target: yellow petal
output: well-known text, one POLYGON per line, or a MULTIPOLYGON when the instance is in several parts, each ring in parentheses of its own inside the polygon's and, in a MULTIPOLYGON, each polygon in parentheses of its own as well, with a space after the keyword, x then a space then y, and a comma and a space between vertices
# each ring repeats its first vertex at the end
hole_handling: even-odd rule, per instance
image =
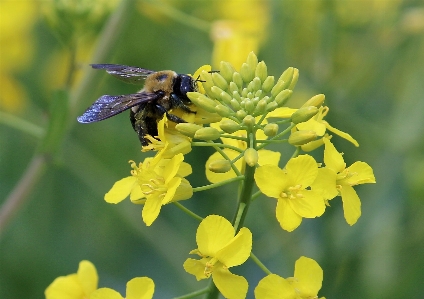
POLYGON ((225 298, 236 299, 242 299, 246 298, 248 287, 248 282, 244 277, 236 275, 231 273, 228 269, 220 268, 213 272, 212 277, 215 284, 218 289, 222 294, 225 298))
POLYGON ((137 181, 137 178, 134 176, 129 176, 118 181, 113 185, 109 192, 106 193, 104 198, 106 202, 111 203, 118 203, 125 199, 130 193, 137 181))
POLYGON ((339 173, 343 171, 345 169, 346 165, 342 156, 336 149, 329 139, 323 137, 325 146, 324 153, 324 162, 327 168, 331 168, 334 172, 339 173))
POLYGON ((206 263, 209 259, 203 258, 205 259, 198 260, 190 258, 189 258, 184 262, 183 266, 186 272, 195 276, 198 281, 202 279, 204 279, 208 278, 205 274, 206 263))
POLYGON ((287 172, 291 180, 294 185, 300 185, 305 188, 311 185, 315 180, 318 174, 318 167, 317 163, 313 157, 309 155, 299 155, 298 157, 290 159, 287 164, 286 167, 287 172))
POLYGON ((155 194, 156 195, 149 196, 146 200, 145 204, 142 211, 142 218, 146 225, 149 226, 154 222, 158 216, 160 212, 162 205, 162 198, 161 198, 155 194))
POLYGON ((286 107, 282 107, 274 110, 267 114, 267 118, 290 118, 294 112, 295 112, 299 109, 294 109, 286 107))
POLYGON ((347 140, 353 144, 357 147, 359 147, 359 143, 350 135, 349 134, 339 130, 331 126, 328 122, 324 121, 323 122, 328 130, 347 140))
POLYGON ((310 130, 316 132, 316 133, 318 136, 322 136, 325 134, 326 128, 324 124, 315 120, 316 119, 312 118, 311 119, 305 122, 300 123, 296 125, 296 128, 299 130, 310 130))
POLYGON ((198 228, 196 235, 196 239, 199 251, 205 256, 215 257, 216 252, 221 249, 231 241, 235 234, 234 228, 228 220, 221 216, 215 215, 211 215, 202 220, 198 228))
POLYGON ((155 286, 153 280, 147 277, 138 277, 132 279, 127 283, 126 294, 126 299, 151 299, 153 296, 154 292, 154 288, 155 286))
POLYGON ((279 198, 281 193, 284 189, 285 185, 285 181, 287 181, 287 174, 281 169, 277 166, 273 165, 265 165, 257 168, 254 175, 255 181, 257 185, 261 192, 270 197, 279 198), (270 178, 278 178, 271 181, 270 178))
POLYGON ((303 190, 301 193, 302 197, 291 199, 287 199, 292 209, 299 215, 306 218, 313 218, 321 216, 325 210, 325 203, 323 198, 317 191, 307 190, 303 190))
POLYGON ((231 241, 223 248, 216 253, 215 257, 223 264, 228 268, 239 265, 243 264, 249 257, 251 252, 252 246, 252 234, 249 229, 243 227, 231 241))
POLYGON ((258 153, 259 157, 258 164, 261 165, 267 165, 265 164, 275 165, 277 166, 279 162, 281 154, 280 152, 276 152, 269 150, 259 150, 258 153))
POLYGON ((343 182, 348 184, 352 186, 367 183, 375 183, 375 177, 373 173, 373 169, 366 163, 365 162, 357 161, 347 168, 351 176, 347 177, 343 182))
POLYGON ((340 191, 342 199, 343 204, 344 216, 348 224, 351 225, 355 224, 361 215, 361 203, 359 198, 352 186, 346 185, 343 184, 341 189, 340 191))
POLYGON ((193 189, 188 180, 187 180, 183 178, 181 181, 181 182, 176 190, 173 198, 172 201, 176 201, 188 199, 192 197, 193 195, 193 189))
POLYGON ((183 154, 180 153, 173 157, 166 165, 164 169, 163 175, 166 184, 173 178, 175 177, 177 173, 184 158, 183 154))
POLYGON ((300 225, 302 221, 302 217, 295 212, 291 207, 289 204, 287 199, 278 199, 277 202, 276 213, 276 217, 280 224, 283 229, 289 232, 293 231, 295 229, 300 225))
POLYGON ((79 266, 77 274, 77 275, 85 294, 90 294, 95 290, 97 289, 98 283, 98 275, 95 267, 91 262, 84 260, 79 263, 79 266))
POLYGON ((318 175, 316 179, 312 185, 311 186, 312 190, 314 190, 320 193, 324 199, 329 200, 337 196, 338 195, 338 191, 336 187, 336 183, 337 177, 336 173, 332 170, 328 168, 324 167, 325 168, 319 168, 318 171, 318 175))
POLYGON ((162 205, 164 205, 172 201, 179 185, 181 184, 182 178, 178 177, 174 177, 168 182, 167 187, 168 188, 166 193, 162 200, 162 205))
POLYGON ((323 276, 323 271, 317 262, 313 259, 302 256, 296 261, 294 275, 295 279, 292 282, 292 286, 300 292, 299 295, 303 298, 315 298, 322 286, 323 276))
POLYGON ((254 291, 255 297, 257 299, 294 299, 296 295, 295 289, 293 287, 287 280, 275 274, 271 274, 261 280, 258 284, 254 291))
POLYGON ((45 295, 46 299, 77 299, 82 298, 87 295, 83 291, 83 290, 77 278, 77 274, 70 274, 72 275, 62 276, 57 278, 49 285, 45 291, 45 295))
POLYGON ((106 288, 100 288, 91 294, 90 299, 123 299, 123 297, 116 291, 112 289, 106 288))

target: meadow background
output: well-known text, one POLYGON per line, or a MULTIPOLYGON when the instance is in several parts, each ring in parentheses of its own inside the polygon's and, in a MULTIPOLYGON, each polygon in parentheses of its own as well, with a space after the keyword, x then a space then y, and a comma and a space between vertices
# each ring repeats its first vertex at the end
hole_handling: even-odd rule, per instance
MULTIPOLYGON (((171 205, 164 207, 160 216, 151 227, 146 227, 141 218, 141 207, 125 201, 117 205, 107 204, 102 198, 115 181, 129 175, 129 160, 141 161, 150 153, 141 153, 139 142, 129 123, 127 112, 106 121, 88 125, 77 124, 76 117, 102 94, 125 94, 135 92, 139 87, 123 83, 104 73, 90 69, 89 63, 113 63, 139 66, 154 70, 172 69, 180 73, 192 73, 203 64, 213 64, 222 59, 238 65, 252 49, 267 64, 269 74, 279 76, 288 66, 299 68, 300 78, 289 106, 295 108, 315 94, 324 93, 331 113, 325 118, 334 126, 352 135, 360 144, 359 148, 336 136, 333 141, 349 165, 355 161, 364 161, 373 167, 377 184, 356 187, 362 202, 362 216, 352 228, 344 221, 340 198, 333 200, 323 217, 304 221, 292 234, 282 230, 275 218, 275 200, 263 197, 252 204, 246 224, 253 232, 255 254, 274 272, 285 277, 292 275, 295 260, 302 255, 314 258, 324 270, 324 280, 320 295, 329 298, 417 298, 422 297, 424 276, 424 24, 424 5, 420 0, 322 1, 205 1, 14 1, 0 0, 0 298, 44 298, 44 290, 56 277, 76 272, 80 260, 87 259, 96 265, 100 278, 99 286, 111 287, 124 294, 126 282, 135 276, 150 276, 156 283, 155 298, 170 298, 193 291, 205 285, 183 271, 182 264, 195 245, 195 233, 198 223, 171 205), (10 198, 19 201, 11 213, 8 209, 10 198)), ((182 203, 202 216, 213 213, 231 218, 235 204, 231 185, 198 194, 182 203)), ((193 186, 201 186, 207 183, 204 173, 204 163, 212 152, 195 148, 185 159, 193 166, 193 174, 188 178, 193 186)), ((251 284, 248 297, 252 298, 252 289, 265 274, 250 261, 233 271, 245 275, 251 284)))

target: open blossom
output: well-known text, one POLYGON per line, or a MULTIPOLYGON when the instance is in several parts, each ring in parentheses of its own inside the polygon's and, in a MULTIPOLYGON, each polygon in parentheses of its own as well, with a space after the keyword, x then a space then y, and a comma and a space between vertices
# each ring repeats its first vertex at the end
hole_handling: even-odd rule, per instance
POLYGON ((197 280, 205 279, 211 276, 216 286, 225 298, 238 299, 245 298, 248 287, 248 283, 244 277, 233 274, 229 271, 230 267, 241 265, 247 260, 250 254, 252 246, 252 235, 249 229, 243 227, 235 236, 235 231, 230 222, 221 216, 215 215, 210 215, 203 220, 199 226, 196 235, 196 239, 198 248, 189 253, 198 255, 202 258, 199 260, 189 258, 185 261, 184 266, 185 271, 196 276, 197 280))
POLYGON ((181 153, 176 155, 171 159, 162 159, 160 152, 153 158, 146 158, 144 162, 138 166, 132 161, 132 175, 116 182, 111 189, 105 196, 105 201, 109 203, 118 203, 130 195, 131 202, 144 204, 142 215, 143 220, 149 227, 158 216, 162 206, 173 201, 183 200, 191 197, 193 193, 191 185, 184 177, 190 174, 192 170, 190 165, 183 162, 184 157, 181 153))
POLYGON ((45 291, 45 295, 46 299, 84 299, 89 298, 92 293, 97 289, 98 283, 98 277, 96 269, 94 265, 88 261, 84 260, 79 263, 79 267, 77 273, 71 274, 66 276, 62 276, 57 278, 49 285, 45 291))
POLYGON ((281 170, 278 166, 270 165, 266 165, 258 167, 255 173, 255 181, 261 192, 270 197, 277 198, 276 216, 282 228, 288 231, 292 231, 300 225, 303 217, 308 218, 313 218, 321 216, 325 210, 325 203, 321 194, 316 191, 307 189, 316 179, 318 172, 318 167, 316 162, 312 156, 306 155, 302 155, 289 160, 285 168, 281 170))
POLYGON ((348 224, 351 225, 355 224, 361 215, 361 202, 353 186, 368 183, 376 183, 372 168, 366 162, 357 161, 347 168, 342 155, 342 154, 338 152, 334 146, 328 138, 323 138, 325 146, 324 155, 325 168, 320 169, 320 174, 312 185, 312 189, 319 191, 324 197, 327 200, 331 199, 338 195, 342 197, 344 216, 348 224), (332 178, 331 184, 328 183, 328 178, 332 178), (327 180, 327 183, 323 184, 323 180, 327 180))
MULTIPOLYGON (((271 274, 267 276, 260 281, 255 289, 255 299, 311 299, 315 298, 318 299, 318 293, 322 286, 323 276, 323 271, 317 262, 313 259, 302 256, 296 261, 295 266, 294 277, 286 278, 286 279, 275 274, 271 274)), ((325 299, 323 296, 321 299, 325 299)))
MULTIPOLYGON (((154 288, 155 286, 153 280, 147 277, 137 277, 132 279, 127 283, 126 294, 125 299, 152 299, 154 292, 154 288)), ((90 299, 124 299, 121 294, 114 290, 109 288, 101 288, 91 293, 90 299)))

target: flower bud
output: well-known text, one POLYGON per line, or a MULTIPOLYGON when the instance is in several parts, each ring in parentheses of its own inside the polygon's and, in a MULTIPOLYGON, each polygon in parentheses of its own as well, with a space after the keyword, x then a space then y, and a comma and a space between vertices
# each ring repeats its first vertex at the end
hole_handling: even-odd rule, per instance
POLYGON ((253 148, 249 148, 245 150, 244 155, 245 162, 251 167, 253 167, 257 164, 258 160, 258 152, 253 148))
POLYGON ((266 93, 270 92, 274 85, 274 76, 268 76, 265 80, 262 85, 262 90, 266 93))
POLYGON ((236 122, 232 120, 228 119, 223 119, 219 124, 220 128, 225 132, 231 134, 239 130, 240 130, 241 125, 236 122))
POLYGON ((240 69, 240 74, 242 78, 245 83, 249 82, 253 79, 255 74, 255 70, 256 66, 252 69, 247 63, 243 63, 240 69))
POLYGON ((282 107, 288 100, 291 96, 293 92, 292 90, 286 89, 284 90, 282 90, 275 98, 275 103, 279 106, 277 107, 282 107))
POLYGON ((232 96, 228 94, 229 93, 222 91, 224 92, 221 92, 220 96, 220 100, 224 103, 228 105, 230 105, 232 98, 232 96))
POLYGON ((228 107, 224 105, 220 104, 218 104, 215 108, 215 112, 221 116, 223 117, 227 117, 227 118, 233 115, 234 115, 234 111, 228 107))
POLYGON ((230 103, 232 108, 236 111, 241 109, 240 103, 235 99, 234 98, 230 101, 232 102, 230 103))
POLYGON ((214 113, 215 112, 215 108, 217 104, 215 101, 209 98, 204 95, 197 92, 188 92, 187 95, 188 98, 197 106, 201 108, 202 108, 208 112, 214 113))
POLYGON ((288 84, 286 82, 282 81, 277 81, 277 84, 275 84, 271 91, 271 95, 274 97, 278 95, 279 93, 285 89, 287 89, 288 84))
POLYGON ((261 81, 259 77, 255 77, 248 85, 247 88, 249 91, 254 92, 258 91, 261 87, 261 81))
POLYGON ((316 139, 317 135, 315 131, 309 130, 302 130, 300 131, 296 131, 292 133, 288 139, 288 143, 292 145, 296 145, 296 146, 305 144, 316 139))
POLYGON ((189 137, 193 138, 197 130, 198 130, 204 127, 201 126, 196 124, 190 123, 180 123, 175 126, 175 129, 182 134, 189 137))
POLYGON ((243 85, 243 80, 240 74, 241 73, 235 72, 233 74, 233 79, 232 81, 237 85, 239 90, 241 90, 241 89, 243 85))
POLYGON ((200 78, 203 82, 202 83, 203 88, 204 88, 206 93, 209 94, 211 87, 214 86, 214 85, 211 74, 210 73, 206 71, 202 71, 200 74, 200 78))
POLYGON ((255 115, 261 115, 265 113, 266 111, 267 103, 266 99, 261 99, 257 104, 254 111, 255 115))
POLYGON ((225 80, 223 76, 216 72, 214 72, 213 74, 212 72, 212 77, 213 81, 217 87, 221 88, 223 90, 227 90, 228 86, 228 84, 226 80, 225 80))
POLYGON ((236 83, 232 82, 230 82, 229 85, 229 89, 231 93, 237 92, 238 94, 239 90, 239 89, 236 83))
POLYGON ((228 82, 232 81, 233 75, 233 74, 235 71, 235 70, 231 64, 229 62, 221 61, 220 66, 220 73, 224 79, 228 82))
POLYGON ((224 92, 224 90, 217 86, 212 86, 210 89, 210 94, 211 98, 218 99, 219 99, 222 92, 224 92))
POLYGON ((294 72, 294 68, 292 67, 290 67, 286 69, 280 77, 277 82, 281 82, 281 81, 286 83, 288 85, 284 88, 287 88, 290 84, 292 80, 294 72))
POLYGON ((324 144, 323 138, 321 138, 317 140, 314 140, 305 144, 301 145, 301 149, 306 152, 308 152, 312 151, 316 149, 324 144))
POLYGON ((243 120, 246 116, 247 115, 246 111, 242 110, 238 110, 236 113, 236 117, 240 120, 243 120))
POLYGON ((259 78, 260 78, 261 82, 264 82, 267 77, 267 67, 264 61, 260 61, 262 62, 259 62, 256 68, 255 72, 255 76, 259 78))
POLYGON ((204 127, 206 128, 202 128, 196 131, 194 138, 204 140, 213 140, 218 139, 221 135, 221 134, 217 129, 210 127, 204 127))
POLYGON ((245 103, 245 107, 243 108, 247 111, 246 112, 250 114, 253 113, 253 112, 255 108, 254 102, 251 100, 247 100, 245 103))
POLYGON ((312 106, 316 106, 314 107, 320 108, 322 105, 325 99, 325 95, 323 94, 320 94, 316 95, 311 98, 302 105, 302 109, 304 107, 312 106))
POLYGON ((273 137, 274 136, 278 133, 279 127, 277 124, 273 123, 268 123, 264 128, 264 134, 269 137, 273 137))
POLYGON ((302 107, 292 114, 291 119, 291 123, 292 121, 295 125, 296 124, 308 121, 310 119, 318 113, 318 108, 314 106, 310 106, 308 107, 302 107))
POLYGON ((269 103, 268 102, 266 109, 267 112, 269 112, 273 111, 278 108, 278 104, 274 101, 269 103))
POLYGON ((222 159, 220 160, 216 160, 209 163, 208 168, 211 171, 215 173, 223 173, 227 172, 231 169, 231 165, 230 161, 222 159))
POLYGON ((298 81, 299 75, 299 70, 296 68, 294 68, 294 71, 292 80, 288 88, 292 90, 294 89, 298 81))
POLYGON ((254 73, 256 69, 258 64, 258 60, 256 55, 255 55, 253 51, 251 51, 248 55, 247 59, 247 63, 249 66, 249 67, 254 73))
POLYGON ((233 98, 233 100, 237 100, 239 102, 241 101, 241 97, 239 93, 236 91, 235 90, 232 94, 233 98))
POLYGON ((243 124, 247 126, 253 126, 255 123, 255 119, 254 117, 250 115, 246 115, 243 120, 243 124))

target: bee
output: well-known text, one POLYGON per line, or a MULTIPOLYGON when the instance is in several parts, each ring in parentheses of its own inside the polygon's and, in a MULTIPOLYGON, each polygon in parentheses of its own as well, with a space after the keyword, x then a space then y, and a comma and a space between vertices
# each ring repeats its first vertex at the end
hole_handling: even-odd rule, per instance
POLYGON ((158 71, 154 71, 137 67, 113 64, 91 64, 92 68, 97 69, 104 69, 108 73, 117 78, 128 83, 137 84, 144 82, 144 87, 138 93, 123 95, 103 95, 92 104, 82 115, 77 118, 78 122, 83 123, 90 123, 103 120, 118 114, 126 110, 130 109, 130 120, 133 128, 138 136, 142 146, 147 146, 150 142, 146 135, 154 137, 158 135, 157 123, 165 114, 170 121, 177 123, 181 123, 185 122, 183 119, 169 112, 172 109, 179 108, 188 113, 196 113, 188 107, 192 104, 187 96, 187 92, 196 91, 196 81, 190 75, 180 74, 170 70, 158 71))

